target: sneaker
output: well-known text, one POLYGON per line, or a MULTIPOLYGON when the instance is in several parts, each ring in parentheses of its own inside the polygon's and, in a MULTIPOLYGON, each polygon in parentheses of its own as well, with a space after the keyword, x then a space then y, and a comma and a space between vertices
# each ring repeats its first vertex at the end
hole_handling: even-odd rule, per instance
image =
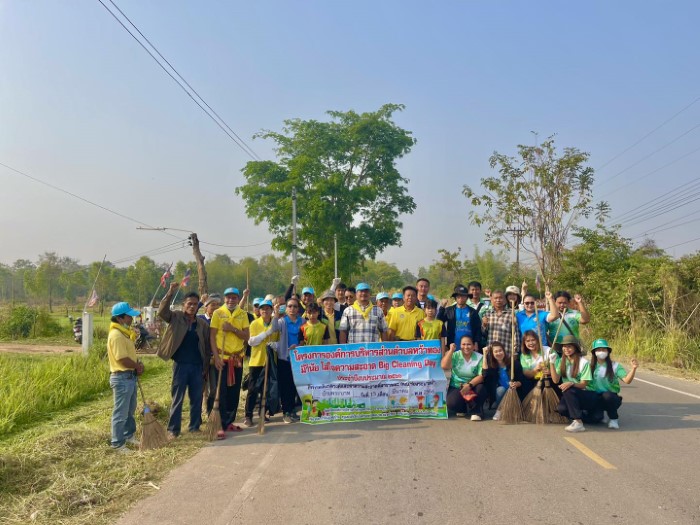
POLYGON ((499 421, 501 416, 500 410, 497 410, 494 415, 492 419, 495 421, 499 421))
POLYGON ((608 423, 608 428, 611 429, 619 429, 619 423, 617 419, 610 419, 608 423))
POLYGON ((124 454, 127 455, 132 453, 133 452, 131 449, 127 448, 126 444, 124 444, 118 447, 112 447, 115 452, 120 454, 124 454))
POLYGON ((167 435, 167 437, 168 441, 172 441, 178 438, 178 434, 177 434, 173 432, 169 431, 167 435))
POLYGON ((573 421, 570 425, 565 428, 566 431, 571 432, 581 432, 585 431, 585 428, 582 422, 577 421, 573 421))
POLYGON ((254 426, 254 424, 251 417, 247 417, 244 419, 243 426, 249 428, 254 426))
POLYGON ((288 424, 294 423, 295 422, 293 418, 292 418, 290 414, 284 414, 283 419, 283 423, 288 424))
POLYGON ((300 417, 295 413, 290 413, 289 416, 296 422, 300 421, 300 417))
POLYGON ((269 414, 265 414, 264 419, 266 423, 269 423, 270 422, 270 418, 269 414))
POLYGON ((470 420, 473 421, 481 421, 482 419, 482 417, 478 415, 474 414, 475 415, 471 415, 470 420))
POLYGON ((126 444, 130 444, 136 447, 140 447, 140 441, 134 436, 132 436, 126 439, 126 444))

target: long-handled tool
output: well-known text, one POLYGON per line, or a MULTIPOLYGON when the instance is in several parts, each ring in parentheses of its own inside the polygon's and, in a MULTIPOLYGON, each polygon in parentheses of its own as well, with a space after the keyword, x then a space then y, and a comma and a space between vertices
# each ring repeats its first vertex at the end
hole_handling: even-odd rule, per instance
MULTIPOLYGON (((523 421, 523 415, 521 403, 516 388, 509 387, 498 408, 500 412, 500 421, 505 424, 516 424, 523 421)), ((515 302, 511 300, 511 353, 510 378, 511 384, 514 380, 514 371, 516 335, 515 334, 516 327, 515 310, 515 302)))

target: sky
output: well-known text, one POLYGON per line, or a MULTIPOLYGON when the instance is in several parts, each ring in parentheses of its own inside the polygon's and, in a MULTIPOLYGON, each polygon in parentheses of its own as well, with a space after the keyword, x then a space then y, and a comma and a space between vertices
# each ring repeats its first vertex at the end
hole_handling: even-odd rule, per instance
MULTIPOLYGON (((387 102, 407 106, 394 120, 418 140, 412 151, 397 164, 417 205, 414 215, 403 215, 402 247, 390 247, 377 257, 413 271, 438 259, 438 249, 462 250, 469 257, 476 245, 485 250, 483 230, 469 224, 470 207, 461 189, 493 174, 487 161, 494 151, 515 156, 518 144, 530 144, 555 134, 558 147, 575 147, 590 154, 589 165, 596 169, 595 200, 607 200, 612 207, 611 223, 621 222, 621 233, 638 244, 649 237, 675 257, 700 250, 700 215, 698 163, 700 156, 700 34, 697 30, 698 2, 523 2, 311 1, 209 2, 113 0, 124 13, 260 158, 275 160, 272 144, 252 136, 262 129, 281 131, 284 119, 326 119, 326 110, 374 111, 387 102)), ((191 249, 180 242, 190 230, 198 233, 207 257, 223 252, 235 259, 271 253, 269 231, 248 218, 235 188, 245 183, 241 170, 251 158, 228 137, 151 58, 97 0, 0 0, 0 163, 22 173, 0 165, 0 263, 36 258, 46 250, 87 263, 106 259, 126 266, 145 253, 159 262, 192 259, 191 249), (137 223, 174 229, 167 232, 138 230, 137 223)), ((118 15, 113 3, 102 1, 118 15)))

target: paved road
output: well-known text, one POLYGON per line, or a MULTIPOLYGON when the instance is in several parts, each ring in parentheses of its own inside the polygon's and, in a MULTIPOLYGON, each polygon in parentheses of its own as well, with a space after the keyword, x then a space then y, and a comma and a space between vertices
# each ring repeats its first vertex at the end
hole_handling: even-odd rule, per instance
POLYGON ((122 525, 193 524, 222 525, 236 523, 343 524, 372 523, 449 524, 456 523, 633 524, 700 524, 700 384, 640 372, 638 378, 695 395, 689 396, 639 381, 624 389, 619 432, 603 426, 588 426, 588 432, 570 435, 560 426, 502 425, 492 421, 471 422, 461 418, 445 421, 397 421, 336 424, 322 426, 269 424, 264 437, 250 430, 202 449, 191 461, 173 471, 163 483, 159 492, 140 502, 118 522, 122 525))

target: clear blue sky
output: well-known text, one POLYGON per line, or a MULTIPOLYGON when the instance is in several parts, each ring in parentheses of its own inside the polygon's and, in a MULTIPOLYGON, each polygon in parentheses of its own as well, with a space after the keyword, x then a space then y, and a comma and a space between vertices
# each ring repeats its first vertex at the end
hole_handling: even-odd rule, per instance
MULTIPOLYGON (((264 158, 273 158, 270 144, 250 139, 260 128, 279 130, 284 118, 323 119, 326 109, 372 111, 388 101, 407 105, 396 121, 414 134, 419 143, 399 164, 419 207, 413 215, 404 217, 403 247, 387 249, 379 258, 413 270, 431 264, 439 248, 472 250, 474 244, 483 244, 482 232, 468 224, 468 205, 461 188, 491 174, 487 161, 492 151, 515 154, 516 145, 557 133, 557 144, 589 151, 593 168, 601 166, 700 96, 699 31, 700 4, 696 2, 418 2, 414 1, 292 2, 195 2, 115 0, 119 6, 234 130, 264 158)), ((263 226, 253 227, 233 189, 244 182, 240 170, 249 159, 168 77, 97 1, 0 1, 0 162, 148 224, 196 231, 203 241, 236 246, 263 243, 272 237, 263 226)), ((46 250, 88 262, 107 256, 113 262, 176 241, 162 233, 137 231, 134 224, 1 168, 2 202, 0 209, 0 262, 35 258, 46 250)), ((700 100, 598 173, 594 196, 611 202, 613 218, 685 183, 698 180, 700 100)), ((700 221, 700 205, 696 202, 636 225, 623 223, 623 234, 641 241, 646 231, 665 249, 677 256, 700 249, 700 221), (666 231, 652 233, 672 221, 666 231)), ((257 256, 270 250, 265 244, 246 248, 206 248, 236 257, 257 256)), ((189 247, 156 257, 156 261, 191 258, 189 247)))

